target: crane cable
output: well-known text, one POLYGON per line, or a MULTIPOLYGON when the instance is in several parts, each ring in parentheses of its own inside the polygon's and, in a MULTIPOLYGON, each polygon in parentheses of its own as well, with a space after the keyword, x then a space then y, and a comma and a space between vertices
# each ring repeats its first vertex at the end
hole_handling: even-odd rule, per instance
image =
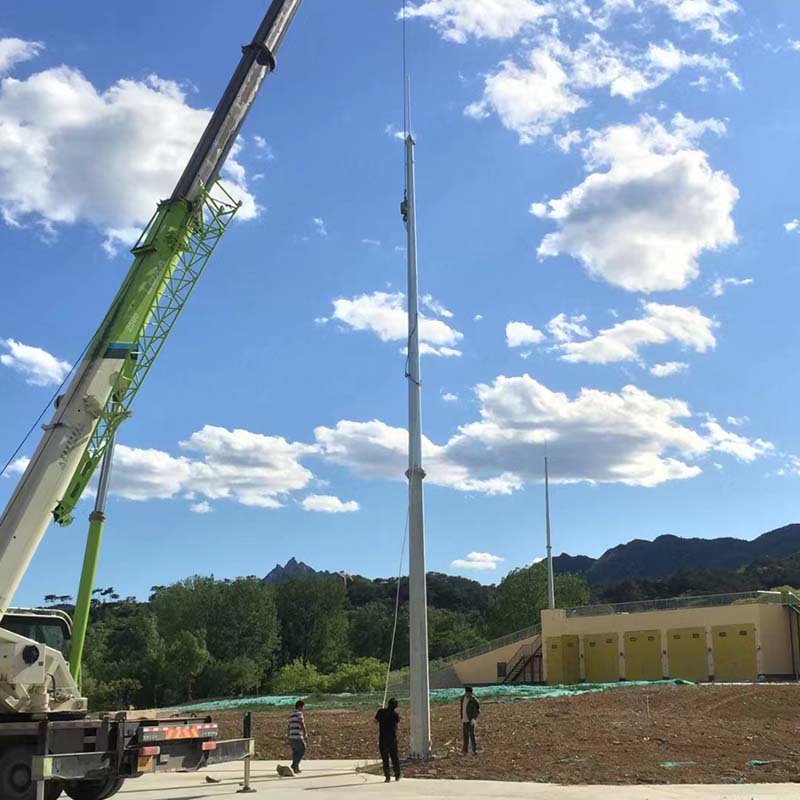
MULTIPOLYGON (((400 602, 404 559, 408 533, 410 510, 408 501, 407 503, 404 533, 401 548, 396 589, 394 617, 382 706, 386 707, 399 618, 400 602)), ((404 140, 409 134, 410 116, 408 106, 408 100, 407 37, 406 33, 407 21, 407 0, 403 0, 402 15, 402 62, 403 84, 403 114, 404 140)), ((410 379, 408 367, 408 355, 411 336, 409 336, 404 374, 405 379, 410 379)), ((408 190, 405 159, 403 167, 405 192, 408 190)))

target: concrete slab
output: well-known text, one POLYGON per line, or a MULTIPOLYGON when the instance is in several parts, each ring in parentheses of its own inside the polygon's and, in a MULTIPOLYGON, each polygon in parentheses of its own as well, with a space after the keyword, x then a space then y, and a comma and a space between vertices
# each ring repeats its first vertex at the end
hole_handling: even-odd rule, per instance
MULTIPOLYGON (((475 800, 493 800, 497 798, 518 798, 522 800, 798 800, 800 786, 793 784, 775 784, 720 786, 602 786, 566 787, 532 783, 472 781, 403 780, 386 785, 381 777, 356 771, 372 761, 309 761, 303 763, 303 774, 293 778, 280 778, 275 770, 277 764, 288 762, 259 761, 253 763, 251 773, 254 798, 269 796, 273 800, 299 800, 302 792, 310 800, 354 800, 387 795, 392 798, 453 798, 475 800)), ((199 773, 144 777, 129 782, 118 796, 124 800, 201 800, 219 798, 249 797, 237 794, 242 778, 242 764, 226 764, 217 769, 199 773), (221 781, 217 783, 207 783, 206 776, 221 781)))

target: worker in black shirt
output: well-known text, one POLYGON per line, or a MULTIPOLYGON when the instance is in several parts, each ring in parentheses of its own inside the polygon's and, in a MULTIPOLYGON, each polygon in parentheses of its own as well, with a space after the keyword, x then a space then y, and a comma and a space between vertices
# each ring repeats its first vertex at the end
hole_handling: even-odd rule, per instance
POLYGON ((398 751, 397 728, 400 718, 396 711, 398 704, 396 699, 392 698, 387 702, 387 707, 378 709, 375 719, 379 727, 379 748, 382 760, 385 782, 390 782, 389 759, 394 770, 395 779, 399 781, 401 776, 398 751))

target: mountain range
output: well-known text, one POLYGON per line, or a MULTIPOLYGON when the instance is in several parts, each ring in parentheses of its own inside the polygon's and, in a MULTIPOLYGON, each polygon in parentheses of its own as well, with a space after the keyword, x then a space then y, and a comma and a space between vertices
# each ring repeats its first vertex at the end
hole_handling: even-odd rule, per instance
POLYGON ((590 586, 630 579, 652 579, 665 578, 680 572, 695 570, 734 570, 762 559, 784 558, 800 552, 800 524, 795 523, 764 533, 752 541, 728 537, 714 539, 684 538, 673 535, 662 535, 651 541, 636 539, 609 549, 596 559, 589 556, 562 554, 553 558, 554 571, 584 574, 590 586))

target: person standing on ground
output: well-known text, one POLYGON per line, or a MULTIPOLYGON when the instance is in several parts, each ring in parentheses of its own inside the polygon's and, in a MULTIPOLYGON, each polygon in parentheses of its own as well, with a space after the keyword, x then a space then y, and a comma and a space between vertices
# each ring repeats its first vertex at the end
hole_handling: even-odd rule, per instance
POLYGON ((463 732, 463 752, 467 753, 471 744, 473 754, 477 753, 476 731, 477 719, 480 713, 480 703, 474 695, 472 687, 465 687, 465 693, 461 699, 461 717, 463 732))
POLYGON ((398 751, 397 728, 400 718, 396 710, 399 702, 392 697, 387 704, 387 708, 379 708, 374 718, 379 727, 379 749, 382 760, 385 782, 390 782, 389 762, 391 761, 396 781, 400 780, 401 775, 398 751))
POLYGON ((291 749, 292 755, 292 761, 291 768, 294 774, 301 774, 300 763, 306 752, 307 746, 307 731, 304 720, 304 701, 298 700, 295 704, 295 710, 288 720, 287 729, 287 739, 291 749))

